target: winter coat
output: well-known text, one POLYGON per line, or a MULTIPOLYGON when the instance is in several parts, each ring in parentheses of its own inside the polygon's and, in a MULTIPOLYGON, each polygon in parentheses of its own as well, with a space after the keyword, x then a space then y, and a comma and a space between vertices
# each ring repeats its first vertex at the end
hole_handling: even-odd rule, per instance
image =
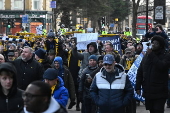
POLYGON ((89 59, 88 61, 89 56, 93 54, 93 55, 97 55, 97 58, 100 56, 98 52, 96 43, 95 42, 91 42, 91 43, 87 45, 87 50, 91 44, 92 46, 93 44, 94 50, 95 48, 94 53, 86 52, 80 53, 77 51, 77 47, 72 50, 72 54, 80 60, 82 60, 79 73, 80 75, 85 67, 86 68, 87 65, 88 67, 88 63, 89 59))
POLYGON ((32 82, 38 80, 42 80, 42 76, 44 72, 44 70, 43 66, 32 58, 33 59, 31 59, 26 62, 25 62, 21 59, 17 59, 12 62, 16 68, 17 70, 17 76, 18 88, 23 89, 21 90, 25 90, 28 85, 32 82))
POLYGON ((5 96, 2 90, 2 86, 0 84, 0 113, 17 113, 18 110, 23 107, 24 103, 23 104, 22 93, 23 91, 17 88, 17 86, 16 73, 17 73, 15 68, 12 64, 8 63, 2 63, 4 64, 0 64, 0 71, 4 69, 10 71, 14 73, 13 78, 13 82, 12 86, 9 91, 10 92, 6 95, 5 96))
MULTIPOLYGON (((61 106, 60 105, 52 96, 51 99, 51 100, 48 108, 46 108, 48 109, 41 113, 68 113, 66 109, 61 106)), ((27 111, 25 107, 20 111, 17 113, 33 113, 28 111, 27 111)))
POLYGON ((92 67, 87 66, 83 71, 81 75, 79 86, 78 91, 79 92, 83 93, 83 98, 90 98, 90 90, 89 92, 90 88, 91 83, 89 83, 85 80, 88 78, 86 74, 91 74, 95 69, 96 71, 97 67, 90 68, 92 67))
POLYGON ((68 90, 64 87, 64 83, 61 77, 58 76, 59 81, 58 79, 59 84, 55 87, 55 88, 52 95, 57 102, 61 105, 65 107, 66 107, 69 97, 68 90))
MULTIPOLYGON (((54 60, 54 62, 57 61, 60 65, 59 69, 57 69, 58 71, 58 76, 59 76, 63 79, 64 83, 64 85, 68 90, 71 101, 75 101, 75 88, 73 79, 71 74, 67 67, 63 65, 63 63, 62 59, 56 57, 54 60)), ((54 68, 56 69, 55 66, 54 68)))
POLYGON ((90 94, 95 103, 99 108, 99 113, 125 113, 125 108, 130 102, 130 101, 133 97, 133 90, 132 86, 128 77, 125 73, 123 66, 116 64, 115 67, 115 71, 112 77, 111 75, 109 79, 107 76, 108 74, 104 68, 101 69, 100 72, 98 72, 93 80, 93 81, 90 88, 90 94))
POLYGON ((136 86, 135 90, 141 90, 141 85, 143 89, 143 97, 147 98, 148 99, 158 99, 167 98, 168 96, 168 70, 170 66, 170 55, 166 53, 165 52, 164 50, 160 50, 156 52, 151 52, 150 54, 146 54, 142 60, 137 72, 136 82, 136 86))

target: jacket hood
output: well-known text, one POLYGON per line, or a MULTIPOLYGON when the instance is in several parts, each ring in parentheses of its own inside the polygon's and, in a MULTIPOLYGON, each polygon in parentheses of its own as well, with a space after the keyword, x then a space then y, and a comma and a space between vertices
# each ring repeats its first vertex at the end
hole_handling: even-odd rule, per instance
POLYGON ((60 87, 64 86, 64 82, 62 78, 58 76, 59 82, 58 88, 59 87, 60 87))
POLYGON ((60 70, 62 68, 63 62, 62 58, 60 57, 55 57, 54 62, 57 62, 55 61, 59 62, 60 66, 60 70))
POLYGON ((94 53, 98 53, 96 52, 98 51, 96 42, 92 42, 87 45, 87 50, 88 50, 90 45, 92 45, 93 46, 95 50, 94 49, 94 53))
MULTIPOLYGON (((9 71, 13 73, 13 83, 11 89, 9 91, 8 96, 12 96, 17 90, 17 83, 16 76, 17 72, 15 66, 14 66, 10 63, 6 62, 1 64, 0 65, 0 73, 2 70, 6 70, 9 71)), ((4 93, 2 91, 2 87, 0 84, 0 95, 4 95, 4 93)))
MULTIPOLYGON (((41 113, 54 113, 60 109, 60 105, 52 96, 50 102, 48 109, 45 111, 41 113)), ((27 111, 25 107, 24 108, 24 112, 27 113, 34 113, 32 112, 27 111)))

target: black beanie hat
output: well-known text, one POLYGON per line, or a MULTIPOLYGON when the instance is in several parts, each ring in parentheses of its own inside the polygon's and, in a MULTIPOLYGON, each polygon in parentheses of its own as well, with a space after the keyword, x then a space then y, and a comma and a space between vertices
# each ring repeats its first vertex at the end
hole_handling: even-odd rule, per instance
POLYGON ((155 40, 159 42, 161 47, 165 48, 165 39, 162 37, 158 35, 157 35, 153 36, 153 38, 151 39, 151 43, 152 42, 155 40))
POLYGON ((57 78, 58 76, 58 71, 56 69, 52 68, 48 68, 44 73, 43 75, 43 79, 53 80, 57 78))
POLYGON ((98 61, 101 60, 103 60, 104 56, 105 55, 102 55, 98 57, 98 61))
POLYGON ((54 39, 55 38, 55 34, 53 32, 49 32, 47 36, 47 38, 53 38, 54 39))
POLYGON ((96 42, 92 42, 87 45, 87 49, 89 49, 89 47, 91 44, 94 48, 95 49, 94 52, 95 54, 97 51, 97 46, 96 42))
POLYGON ((44 49, 40 48, 36 51, 35 50, 35 54, 41 59, 45 59, 46 51, 44 49))

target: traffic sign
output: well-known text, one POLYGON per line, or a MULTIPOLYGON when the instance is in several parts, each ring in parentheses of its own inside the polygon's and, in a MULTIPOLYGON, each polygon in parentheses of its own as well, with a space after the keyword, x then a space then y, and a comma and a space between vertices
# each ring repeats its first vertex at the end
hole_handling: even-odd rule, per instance
POLYGON ((56 8, 56 1, 50 1, 50 8, 56 8))
POLYGON ((155 9, 155 19, 163 19, 163 6, 157 6, 155 9))
POLYGON ((28 23, 28 15, 22 15, 22 23, 28 23))

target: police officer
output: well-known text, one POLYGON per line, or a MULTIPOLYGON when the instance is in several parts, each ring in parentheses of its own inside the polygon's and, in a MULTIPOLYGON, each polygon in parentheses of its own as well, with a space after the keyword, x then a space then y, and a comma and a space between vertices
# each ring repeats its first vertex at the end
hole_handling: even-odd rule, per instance
POLYGON ((64 27, 66 26, 63 24, 62 23, 58 32, 58 34, 63 35, 65 35, 66 29, 64 27))
POLYGON ((83 33, 85 33, 85 31, 82 26, 79 26, 78 32, 79 31, 83 33))
POLYGON ((128 36, 132 36, 132 32, 128 31, 131 29, 128 27, 126 27, 125 30, 124 35, 128 36))
POLYGON ((101 35, 102 34, 103 35, 108 34, 104 27, 102 27, 101 35))

